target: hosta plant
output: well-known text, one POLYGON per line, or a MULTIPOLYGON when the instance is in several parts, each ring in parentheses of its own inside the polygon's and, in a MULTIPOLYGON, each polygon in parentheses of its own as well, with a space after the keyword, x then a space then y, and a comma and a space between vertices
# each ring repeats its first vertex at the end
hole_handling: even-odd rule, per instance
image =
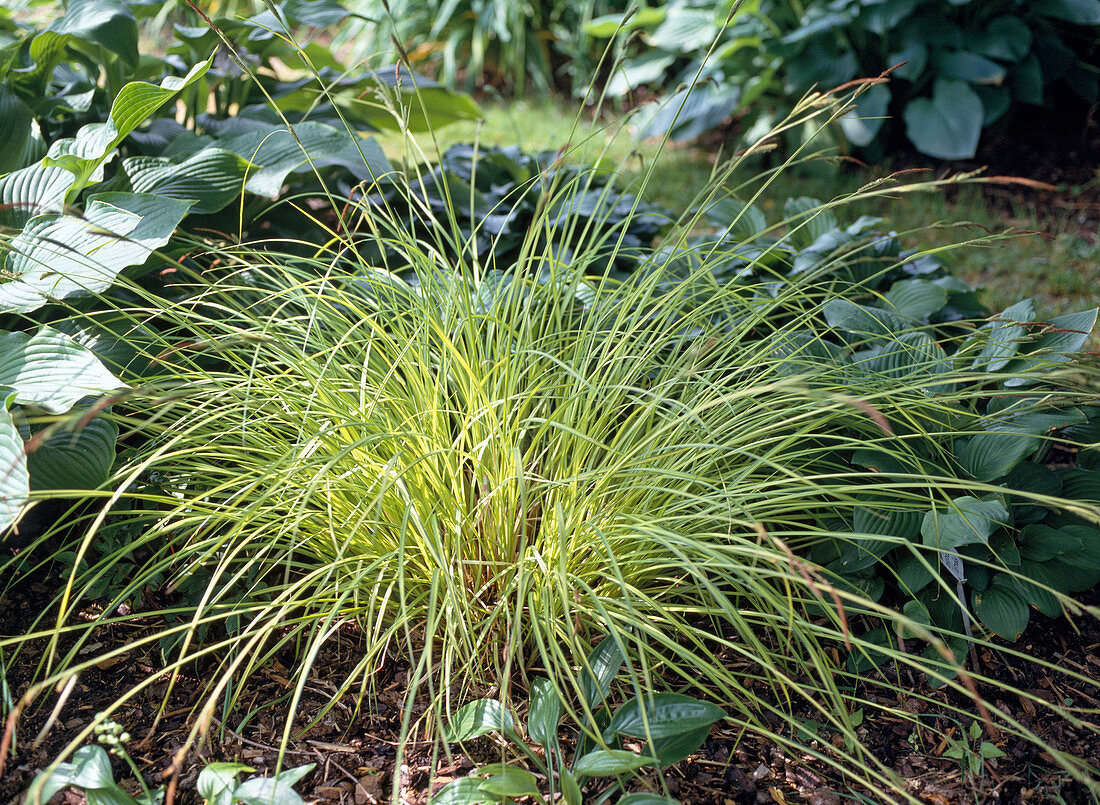
MULTIPOLYGON (((535 774, 518 764, 505 762, 482 766, 443 787, 430 802, 440 804, 508 803, 526 795, 541 803, 553 801, 557 793, 567 805, 580 805, 584 800, 584 787, 591 781, 588 801, 604 802, 617 791, 624 791, 631 774, 648 766, 667 767, 696 751, 724 713, 718 706, 681 694, 641 692, 612 710, 608 703, 613 683, 626 660, 614 637, 605 638, 586 659, 581 672, 582 731, 574 735, 574 748, 569 764, 558 733, 563 714, 562 693, 545 677, 533 681, 527 715, 526 737, 521 734, 505 705, 495 699, 478 699, 463 706, 448 723, 443 739, 450 743, 463 743, 493 732, 504 737, 529 766, 536 768, 546 782, 546 798, 535 774), (630 751, 621 746, 623 739, 645 742, 641 751, 630 751), (528 742, 538 745, 542 751, 533 751, 528 742)), ((677 801, 645 791, 622 795, 617 801, 631 805, 674 805, 677 801)))
POLYGON ((613 96, 644 86, 665 87, 669 95, 645 111, 639 120, 641 134, 651 136, 671 132, 675 139, 690 139, 736 115, 750 136, 770 128, 768 121, 783 117, 790 100, 814 89, 828 90, 858 78, 873 78, 894 67, 889 80, 857 96, 855 110, 839 123, 844 135, 853 146, 890 145, 902 131, 918 151, 944 160, 973 157, 983 131, 1030 107, 1073 101, 1086 106, 1097 101, 1100 75, 1095 42, 1100 19, 1098 0, 1055 0, 1031 3, 1020 0, 814 0, 808 3, 766 0, 735 4, 710 0, 681 0, 667 5, 644 9, 621 25, 622 14, 594 19, 588 30, 598 36, 639 31, 645 47, 629 55, 606 87, 613 96))

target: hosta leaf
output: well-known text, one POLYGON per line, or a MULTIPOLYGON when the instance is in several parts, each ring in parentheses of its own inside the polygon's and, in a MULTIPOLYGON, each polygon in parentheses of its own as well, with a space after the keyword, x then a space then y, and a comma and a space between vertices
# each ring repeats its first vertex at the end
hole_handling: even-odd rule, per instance
POLYGON ((537 779, 533 773, 521 768, 505 764, 500 764, 479 769, 477 773, 480 777, 488 772, 489 776, 479 785, 480 790, 504 798, 517 798, 527 796, 538 796, 539 792, 537 779))
POLYGON ((65 429, 53 434, 29 454, 27 460, 31 488, 36 491, 53 490, 92 490, 103 484, 109 476, 115 456, 115 446, 118 436, 118 428, 113 422, 102 417, 95 417, 77 431, 65 429))
POLYGON ((14 403, 35 405, 52 413, 64 413, 83 397, 96 396, 122 386, 121 381, 108 371, 88 349, 75 343, 71 338, 47 326, 43 326, 33 335, 16 332, 0 333, 0 387, 5 388, 5 394, 14 393, 14 403))
POLYGON ((87 183, 93 179, 115 147, 154 112, 182 90, 205 74, 213 59, 212 55, 207 61, 197 64, 184 77, 168 76, 157 85, 139 81, 131 82, 122 87, 113 102, 107 122, 88 124, 80 129, 75 138, 57 150, 53 148, 42 164, 47 167, 61 167, 72 173, 76 178, 65 199, 71 203, 87 183))
POLYGON ((992 632, 1010 641, 1015 641, 1026 627, 1030 616, 1028 604, 1021 595, 1004 585, 996 583, 996 579, 985 591, 972 591, 971 600, 974 613, 984 626, 992 632))
POLYGON ((664 738, 655 739, 647 746, 647 751, 651 753, 660 767, 667 767, 686 758, 701 747, 712 730, 710 724, 695 730, 664 738))
POLYGON ((666 9, 659 7, 640 8, 624 22, 624 14, 608 14, 593 19, 583 27, 585 32, 591 36, 603 38, 610 37, 620 30, 628 31, 641 27, 653 27, 663 22, 667 14, 666 9))
POLYGON ((1062 494, 1066 499, 1096 503, 1100 503, 1100 472, 1081 469, 1068 469, 1060 472, 1062 483, 1062 494))
POLYGON ((560 695, 551 682, 545 678, 539 678, 533 682, 527 723, 528 735, 534 741, 546 747, 556 744, 558 723, 561 717, 562 707, 560 695))
POLYGON ((575 761, 572 767, 573 773, 579 778, 588 777, 617 776, 648 765, 654 765, 654 758, 623 750, 595 749, 575 761))
POLYGON ((832 210, 825 208, 819 200, 808 197, 789 198, 784 205, 784 218, 791 230, 789 237, 799 249, 806 249, 815 244, 822 238, 837 230, 839 225, 836 215, 832 210))
POLYGON ((898 333, 905 332, 909 327, 907 320, 896 313, 879 308, 857 304, 845 299, 834 299, 824 303, 823 313, 829 325, 834 328, 845 330, 854 334, 872 337, 868 340, 880 340, 884 337, 891 337, 898 333))
POLYGON ((186 213, 191 202, 149 195, 122 193, 104 193, 91 198, 83 216, 45 215, 32 219, 12 243, 7 269, 18 278, 0 285, 0 310, 11 312, 29 312, 53 300, 99 293, 107 289, 124 268, 145 263, 154 250, 166 244, 186 213))
POLYGON ((51 30, 60 34, 70 34, 81 39, 94 41, 116 55, 132 68, 138 66, 138 28, 137 21, 124 3, 117 0, 71 0, 67 3, 64 16, 50 26, 51 30))
POLYGON ((492 803, 499 802, 498 798, 481 789, 483 779, 479 777, 465 777, 451 782, 434 795, 429 801, 429 805, 485 805, 492 803))
POLYGON ((626 795, 618 800, 618 805, 680 805, 679 801, 647 792, 637 792, 626 795))
POLYGON ((935 59, 935 67, 940 77, 977 84, 999 85, 1005 80, 1006 69, 998 63, 977 54, 966 51, 949 51, 941 54, 935 59))
POLYGON ((49 212, 61 212, 65 197, 74 180, 73 174, 62 168, 45 166, 41 163, 15 171, 0 178, 0 224, 15 229, 22 229, 33 216, 49 212))
POLYGON ((293 135, 284 127, 268 125, 261 129, 215 141, 218 148, 231 152, 260 167, 250 171, 244 186, 248 192, 271 198, 277 196, 289 174, 337 165, 347 168, 359 179, 377 179, 392 172, 392 168, 375 139, 361 138, 349 132, 316 122, 306 122, 293 126, 293 135))
POLYGON ((241 773, 254 771, 254 769, 244 764, 232 762, 214 762, 206 765, 200 773, 196 785, 197 793, 210 805, 232 805, 232 791, 236 786, 238 777, 241 773))
POLYGON ((1044 562, 1051 559, 1060 558, 1067 554, 1076 554, 1080 552, 1083 546, 1081 540, 1072 534, 1061 531, 1042 524, 1031 524, 1021 530, 1019 540, 1020 553, 1023 558, 1036 562, 1044 562))
POLYGON ((983 120, 983 107, 980 99, 966 82, 939 78, 935 83, 932 98, 918 98, 909 102, 903 112, 908 137, 919 152, 941 159, 949 160, 966 159, 972 157, 976 151, 983 120))
POLYGON ((4 143, 4 148, 0 150, 0 176, 23 168, 44 156, 45 147, 38 124, 35 120, 33 111, 16 94, 7 83, 0 85, 0 143, 4 143))
POLYGON ((13 421, 6 405, 0 408, 0 529, 6 529, 15 522, 22 507, 28 501, 29 489, 28 471, 23 441, 13 421))
POLYGON ((642 86, 660 81, 664 76, 665 72, 674 62, 674 56, 660 51, 651 51, 628 61, 616 70, 607 84, 606 92, 613 97, 620 97, 642 86))
POLYGON ((207 148, 176 164, 164 157, 135 157, 124 160, 123 164, 134 192, 192 201, 191 213, 208 214, 218 212, 242 193, 250 163, 238 154, 217 148, 207 148))
POLYGON ((1018 352, 1022 341, 1027 335, 1026 323, 1034 320, 1035 312, 1033 300, 1027 299, 1012 305, 981 328, 978 334, 988 340, 974 362, 974 368, 979 369, 983 367, 989 371, 997 371, 1004 368, 1018 352))
POLYGON ((682 4, 674 4, 668 10, 667 16, 648 37, 648 43, 652 48, 678 53, 688 53, 709 46, 717 34, 718 29, 714 22, 714 12, 706 9, 693 9, 682 4))
POLYGON ((945 289, 927 280, 912 279, 896 281, 885 295, 885 300, 901 315, 916 319, 926 319, 932 314, 940 310, 947 303, 948 293, 945 289))
POLYGON ((1100 0, 1033 0, 1032 11, 1042 15, 1080 25, 1100 26, 1100 0))
POLYGON ((898 379, 915 375, 931 376, 948 370, 947 353, 925 332, 908 332, 888 341, 866 365, 866 369, 898 379))
POLYGON ((1048 588, 1064 593, 1068 591, 1065 582, 1054 568, 1048 564, 1029 561, 1023 561, 1019 569, 1024 578, 1013 580, 1017 583, 1019 594, 1030 604, 1049 617, 1059 617, 1062 613, 1062 606, 1057 597, 1048 588))
POLYGON ((609 694, 612 682, 619 671, 624 661, 624 657, 614 636, 609 635, 590 653, 581 671, 581 692, 585 703, 592 709, 602 705, 609 694))
POLYGON ((991 21, 983 30, 976 32, 969 44, 973 51, 992 58, 1007 62, 1020 62, 1028 55, 1032 44, 1032 33, 1026 22, 1016 16, 1002 16, 991 21))
POLYGON ((505 734, 514 734, 514 724, 511 714, 506 711, 498 700, 480 699, 469 703, 461 708, 446 726, 443 738, 450 743, 465 741, 496 731, 505 734))
POLYGON ((1001 501, 982 500, 969 496, 964 496, 952 500, 950 507, 942 504, 925 513, 921 529, 924 544, 930 547, 946 550, 975 542, 987 543, 991 534, 999 527, 1009 522, 1010 514, 1001 501))
POLYGON ((612 716, 610 727, 617 734, 640 738, 650 737, 656 739, 668 737, 695 730, 724 718, 726 713, 719 707, 682 694, 662 693, 633 698, 622 705, 612 716))
POLYGON ((1021 433, 1018 428, 994 427, 985 432, 971 437, 963 448, 959 457, 963 466, 976 480, 987 482, 998 479, 1006 475, 1028 456, 1036 451, 1041 444, 1041 438, 1032 434, 1021 433))

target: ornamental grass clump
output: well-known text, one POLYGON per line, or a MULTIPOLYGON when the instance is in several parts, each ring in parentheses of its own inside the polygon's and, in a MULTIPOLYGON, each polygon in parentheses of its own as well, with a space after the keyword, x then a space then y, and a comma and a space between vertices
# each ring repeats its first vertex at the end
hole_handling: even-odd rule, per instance
MULTIPOLYGON (((216 708, 232 713, 245 679, 281 651, 297 659, 286 708, 294 713, 326 643, 353 627, 366 648, 338 689, 370 694, 373 671, 393 653, 410 661, 407 730, 417 701, 436 723, 494 685, 506 702, 521 700, 534 671, 549 677, 574 713, 597 708, 583 696, 583 660, 608 633, 622 649, 634 695, 668 686, 711 695, 744 729, 831 765, 853 786, 913 799, 890 766, 860 743, 855 726, 868 708, 914 722, 916 715, 866 698, 869 690, 895 701, 920 677, 951 690, 948 711, 1031 741, 1081 781, 1090 780, 1090 761, 1061 753, 992 702, 1009 693, 1091 732, 1085 714, 967 666, 968 647, 995 648, 998 629, 974 617, 955 562, 992 569, 1044 593, 1050 611, 1082 612, 1051 577, 1032 580, 998 548, 979 554, 1000 531, 1012 539, 1014 503, 1071 518, 1094 534, 1100 513, 1091 497, 1007 482, 958 458, 976 438, 1028 437, 1032 458, 1063 436, 1055 428, 1089 423, 1097 373, 1072 361, 1073 343, 1051 340, 1032 319, 965 320, 957 311, 972 291, 884 235, 861 237, 867 222, 836 229, 845 200, 793 203, 780 226, 767 226, 750 205, 703 194, 699 210, 731 209, 722 232, 700 236, 702 215, 687 215, 666 230, 661 248, 631 249, 631 272, 614 271, 618 247, 605 226, 582 227, 563 244, 550 211, 592 189, 583 172, 544 187, 545 199, 514 262, 491 269, 467 263, 457 214, 438 220, 438 240, 363 199, 347 226, 378 240, 389 269, 366 259, 357 237, 335 237, 308 257, 279 254, 279 246, 195 249, 191 261, 216 267, 216 277, 182 279, 178 303, 123 311, 156 335, 134 346, 149 366, 130 383, 149 391, 114 411, 128 444, 102 494, 9 563, 9 584, 59 566, 58 540, 71 552, 61 605, 29 635, 0 641, 4 651, 49 643, 38 693, 90 664, 85 651, 103 625, 159 617, 161 625, 108 655, 157 646, 172 680, 187 671, 208 680, 191 735, 206 734, 216 708), (84 621, 95 585, 125 561, 133 568, 98 601, 100 616, 84 621), (909 556, 925 571, 934 611, 917 594, 897 558, 909 556), (1051 410, 1079 413, 1024 426, 1015 416, 1051 410)), ((1083 687, 1096 687, 1081 674, 1061 668, 1083 687)), ((282 739, 298 734, 288 716, 282 739)))

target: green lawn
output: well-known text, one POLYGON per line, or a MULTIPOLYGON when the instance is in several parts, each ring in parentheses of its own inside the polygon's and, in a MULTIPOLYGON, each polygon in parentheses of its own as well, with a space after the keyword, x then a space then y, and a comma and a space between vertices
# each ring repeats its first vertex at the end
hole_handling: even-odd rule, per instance
MULTIPOLYGON (((883 217, 888 227, 903 232, 915 227, 938 224, 909 245, 925 247, 947 245, 993 233, 1018 232, 991 245, 952 250, 947 258, 961 277, 985 288, 985 301, 991 309, 1001 309, 1024 297, 1035 297, 1039 308, 1046 316, 1100 305, 1100 285, 1094 281, 1100 257, 1100 244, 1089 242, 1072 220, 1071 211, 1037 217, 1034 207, 1014 209, 1011 213, 990 207, 977 186, 963 186, 949 194, 925 193, 870 200, 853 206, 851 215, 868 214, 883 217)), ((668 144, 664 148, 656 141, 635 142, 620 120, 596 123, 578 114, 579 106, 566 106, 551 100, 520 100, 507 104, 486 104, 484 121, 456 123, 417 141, 427 155, 456 143, 477 141, 486 145, 519 145, 528 151, 555 150, 572 144, 576 161, 602 161, 622 166, 628 180, 637 180, 653 166, 644 196, 673 210, 683 210, 708 181, 717 155, 703 148, 668 144)), ((856 170, 823 164, 779 175, 761 202, 765 210, 780 206, 787 197, 809 196, 825 200, 854 190, 866 182, 890 173, 888 165, 856 170)), ((379 138, 389 155, 399 158, 406 148, 399 135, 383 134, 379 138)), ((734 185, 753 179, 751 167, 731 178, 734 185)), ((1033 205, 1044 203, 1037 195, 1033 205)))

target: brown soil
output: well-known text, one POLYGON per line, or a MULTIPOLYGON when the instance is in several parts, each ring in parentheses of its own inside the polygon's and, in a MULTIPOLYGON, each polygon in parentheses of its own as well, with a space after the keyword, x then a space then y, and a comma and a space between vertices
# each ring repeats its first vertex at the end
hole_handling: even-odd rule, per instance
MULTIPOLYGON (((308 802, 365 805, 388 802, 395 787, 405 805, 423 805, 437 787, 475 767, 470 757, 433 755, 433 743, 416 732, 397 761, 397 739, 401 729, 408 667, 395 658, 384 664, 373 677, 374 693, 365 699, 345 695, 304 735, 290 742, 282 767, 316 763, 316 770, 297 786, 308 802)), ((941 736, 958 737, 967 726, 937 704, 949 702, 968 710, 966 698, 928 689, 921 678, 910 676, 913 695, 899 701, 868 690, 868 716, 859 729, 860 741, 908 781, 909 791, 931 805, 963 803, 1082 803, 1092 801, 1085 787, 1071 780, 1037 747, 1002 734, 995 742, 1006 757, 986 762, 982 775, 965 774, 959 760, 946 756, 950 743, 941 736), (890 709, 919 714, 920 726, 882 712, 890 709)), ((735 723, 719 722, 701 750, 665 775, 670 794, 687 804, 807 803, 817 805, 880 800, 846 791, 827 766, 809 755, 793 756, 773 743, 743 733, 735 723)), ((105 663, 82 674, 53 727, 37 743, 35 738, 49 718, 57 696, 44 694, 18 721, 17 742, 0 782, 0 803, 17 802, 34 777, 103 709, 129 688, 156 671, 155 651, 105 663)), ((208 761, 238 760, 267 775, 275 771, 294 657, 288 653, 259 669, 240 698, 248 704, 222 722, 218 713, 204 747, 187 755, 180 770, 173 802, 185 805, 201 802, 194 788, 198 773, 208 761)), ((183 677, 157 717, 168 687, 163 678, 118 709, 113 717, 133 734, 132 754, 152 786, 170 780, 173 757, 186 741, 198 693, 196 680, 183 677)), ((1059 667, 1072 669, 1100 684, 1100 621, 1085 616, 1076 624, 1036 617, 1016 646, 1059 667)), ((1096 718, 1098 689, 1030 664, 987 650, 979 657, 983 672, 1050 701, 1072 700, 1083 708, 1082 719, 1096 718)), ((1009 700, 996 691, 984 691, 991 704, 1034 731, 1055 748, 1100 765, 1100 737, 1095 729, 1077 728, 1022 699, 1009 700)), ((356 634, 349 630, 326 648, 310 678, 295 726, 304 727, 324 706, 360 655, 356 634)), ((52 590, 38 584, 0 601, 0 633, 11 634, 31 621, 51 598, 52 590)), ((37 658, 26 652, 7 672, 13 696, 21 695, 32 676, 37 658)), ((121 627, 99 634, 97 652, 125 644, 134 634, 121 627)), ((486 737, 471 746, 478 762, 501 760, 500 750, 486 737)), ((116 779, 135 792, 138 784, 116 759, 116 779)), ((83 798, 71 791, 56 798, 67 805, 81 805, 83 798)), ((819 747, 828 753, 831 735, 822 731, 819 747)), ((1100 598, 1094 591, 1084 602, 1094 605, 1100 598)))

